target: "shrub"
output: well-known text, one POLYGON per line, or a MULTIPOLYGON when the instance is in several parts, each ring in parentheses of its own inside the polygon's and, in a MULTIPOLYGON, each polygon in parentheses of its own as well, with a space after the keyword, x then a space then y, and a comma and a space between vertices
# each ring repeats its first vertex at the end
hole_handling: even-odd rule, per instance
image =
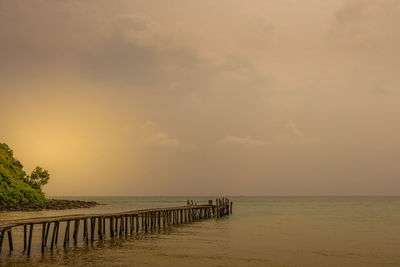
POLYGON ((0 143, 0 209, 4 209, 31 204, 41 204, 47 201, 45 194, 41 191, 42 186, 48 182, 50 176, 47 171, 39 167, 38 167, 32 172, 31 176, 27 176, 20 161, 16 160, 13 155, 13 151, 4 143, 0 143))

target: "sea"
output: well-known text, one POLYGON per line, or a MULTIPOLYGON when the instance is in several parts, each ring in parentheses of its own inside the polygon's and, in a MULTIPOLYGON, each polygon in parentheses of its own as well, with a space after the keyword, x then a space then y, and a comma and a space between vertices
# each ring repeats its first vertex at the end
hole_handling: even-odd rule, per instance
MULTIPOLYGON (((338 266, 400 266, 400 197, 257 197, 236 196, 230 198, 233 203, 233 214, 219 219, 210 219, 168 227, 164 229, 109 239, 108 232, 106 239, 85 244, 81 236, 77 245, 71 244, 66 249, 62 247, 63 234, 61 230, 57 248, 51 251, 47 248, 44 254, 40 253, 41 225, 35 226, 33 236, 33 249, 30 258, 23 251, 23 241, 22 229, 13 230, 14 251, 9 254, 7 238, 4 239, 0 262, 1 266, 190 266, 338 266)), ((23 212, 0 212, 0 220, 63 215, 69 214, 111 213, 138 209, 186 205, 188 199, 193 200, 199 204, 207 203, 209 199, 215 200, 215 196, 203 197, 59 197, 65 199, 93 200, 102 204, 92 208, 55 211, 23 212)))

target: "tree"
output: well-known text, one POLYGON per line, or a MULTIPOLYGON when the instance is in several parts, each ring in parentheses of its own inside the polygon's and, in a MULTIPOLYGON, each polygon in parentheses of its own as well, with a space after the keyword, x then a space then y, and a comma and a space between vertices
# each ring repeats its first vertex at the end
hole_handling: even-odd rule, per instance
POLYGON ((32 173, 32 181, 26 174, 21 163, 13 155, 13 151, 5 144, 0 142, 0 210, 6 210, 9 208, 13 208, 30 204, 41 204, 47 201, 45 196, 40 187, 47 183, 49 175, 48 172, 40 168, 36 168, 32 173))
POLYGON ((27 180, 29 184, 33 187, 37 189, 41 189, 42 187, 43 186, 48 183, 50 176, 47 170, 42 169, 41 167, 37 166, 32 172, 30 176, 27 177, 27 180))

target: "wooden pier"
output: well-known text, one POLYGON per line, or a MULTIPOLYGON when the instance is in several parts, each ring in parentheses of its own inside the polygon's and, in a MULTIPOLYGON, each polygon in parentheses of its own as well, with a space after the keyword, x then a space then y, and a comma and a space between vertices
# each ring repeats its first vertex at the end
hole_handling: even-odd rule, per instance
POLYGON ((182 224, 204 219, 224 217, 232 213, 232 203, 226 198, 218 198, 213 205, 212 201, 205 205, 196 205, 192 201, 188 201, 186 206, 138 210, 108 214, 103 214, 73 215, 37 218, 14 220, 0 221, 0 254, 1 254, 4 240, 7 235, 8 241, 9 253, 11 254, 14 249, 12 230, 18 227, 23 228, 23 252, 29 256, 31 254, 34 225, 41 227, 41 252, 43 253, 48 249, 52 250, 59 245, 59 239, 60 225, 64 223, 63 247, 69 247, 71 234, 72 232, 72 242, 76 245, 81 236, 83 242, 87 244, 96 240, 104 240, 107 236, 114 238, 136 233, 140 231, 147 232, 152 230, 164 228, 174 225, 182 224))

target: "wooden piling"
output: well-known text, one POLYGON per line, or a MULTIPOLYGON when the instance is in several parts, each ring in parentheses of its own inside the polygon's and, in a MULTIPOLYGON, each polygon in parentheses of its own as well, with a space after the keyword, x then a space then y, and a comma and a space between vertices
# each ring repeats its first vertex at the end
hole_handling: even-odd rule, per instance
POLYGON ((83 242, 84 240, 87 244, 88 242, 88 230, 87 219, 85 219, 87 218, 83 219, 83 242))
POLYGON ((124 218, 122 217, 120 217, 120 225, 119 232, 119 236, 122 236, 123 231, 124 227, 124 218))
POLYGON ((13 247, 12 231, 11 228, 7 231, 9 244, 9 249, 10 253, 12 252, 14 248, 13 247))
POLYGON ((69 243, 70 227, 70 221, 68 220, 66 224, 65 234, 64 237, 64 241, 63 246, 65 247, 70 244, 69 243))
POLYGON ((95 218, 90 218, 91 228, 90 226, 91 230, 90 228, 91 232, 91 241, 94 241, 95 229, 95 218))
POLYGON ((102 233, 103 229, 102 225, 103 221, 101 217, 98 217, 98 230, 97 228, 98 232, 98 236, 99 240, 102 240, 103 239, 103 235, 102 233))
POLYGON ((147 212, 143 215, 145 215, 145 232, 147 232, 148 228, 148 213, 147 212))
POLYGON ((103 220, 103 224, 102 225, 103 227, 102 232, 103 230, 102 236, 103 234, 103 239, 106 238, 106 219, 104 216, 102 219, 103 220))
POLYGON ((58 242, 58 238, 59 228, 60 223, 58 220, 56 223, 57 228, 56 229, 55 244, 56 246, 58 242))
POLYGON ((29 235, 28 246, 27 255, 29 256, 31 251, 32 235, 34 223, 33 225, 31 222, 30 227, 29 235))
POLYGON ((4 228, 0 233, 0 254, 1 256, 2 247, 4 238, 5 230, 4 228))
POLYGON ((41 246, 41 250, 42 254, 44 252, 45 240, 46 225, 45 221, 43 224, 42 222, 42 235, 41 246))
POLYGON ((80 220, 78 219, 76 219, 74 225, 74 232, 73 234, 74 244, 77 244, 78 240, 78 235, 80 223, 80 220))
POLYGON ((114 218, 112 217, 109 218, 110 233, 110 237, 114 237, 114 218))
POLYGON ((47 247, 47 242, 50 228, 51 224, 51 222, 48 222, 47 224, 45 238, 44 242, 44 246, 47 247))
POLYGON ((124 231, 125 229, 125 236, 129 235, 128 234, 128 226, 129 228, 128 216, 124 216, 125 226, 124 231))
POLYGON ((52 251, 54 247, 55 238, 56 234, 57 224, 59 222, 54 222, 53 229, 52 238, 50 248, 52 251))
POLYGON ((149 214, 149 229, 152 230, 153 228, 153 212, 150 211, 149 214))
POLYGON ((168 227, 170 224, 170 215, 169 211, 167 211, 165 212, 166 216, 166 226, 168 227))
POLYGON ((24 225, 24 251, 26 251, 27 245, 27 225, 24 225))
POLYGON ((156 211, 155 215, 156 221, 155 226, 156 230, 158 228, 160 228, 160 224, 161 220, 160 213, 159 211, 156 211))
POLYGON ((115 217, 115 230, 114 228, 115 232, 115 235, 119 236, 118 235, 118 217, 115 217))

